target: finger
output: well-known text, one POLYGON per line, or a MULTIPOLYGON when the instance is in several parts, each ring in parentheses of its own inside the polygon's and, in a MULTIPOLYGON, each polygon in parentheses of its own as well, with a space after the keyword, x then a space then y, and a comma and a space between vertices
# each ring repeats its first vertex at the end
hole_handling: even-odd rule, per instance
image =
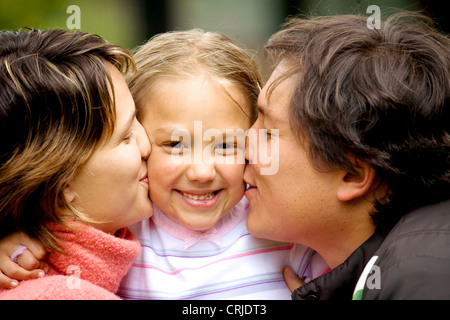
POLYGON ((286 265, 283 269, 283 276, 286 283, 290 291, 292 292, 299 287, 305 285, 304 281, 299 278, 292 269, 291 267, 287 266, 286 265))
POLYGON ((10 278, 0 272, 0 288, 7 289, 11 289, 17 286, 18 285, 18 281, 10 278))
POLYGON ((17 260, 17 264, 21 267, 27 270, 31 271, 40 267, 41 264, 39 260, 33 255, 31 251, 27 250, 26 249, 23 253, 18 256, 17 260))
MULTIPOLYGON (((31 271, 26 271, 29 272, 27 278, 28 279, 35 279, 44 277, 46 273, 44 270, 40 269, 35 269, 31 271)), ((22 279, 25 280, 27 280, 26 279, 22 279)))
POLYGON ((37 278, 42 277, 46 274, 45 273, 44 271, 40 269, 36 269, 31 271, 24 269, 14 262, 10 260, 3 260, 1 266, 2 264, 2 271, 4 275, 12 279, 19 280, 24 280, 33 279, 37 278))
POLYGON ((46 254, 46 252, 43 246, 38 242, 37 241, 30 238, 24 234, 21 234, 21 241, 22 245, 26 246, 31 253, 37 260, 41 260, 45 258, 46 254))
POLYGON ((46 275, 47 273, 50 269, 48 263, 44 261, 40 261, 40 264, 38 269, 43 270, 46 275))

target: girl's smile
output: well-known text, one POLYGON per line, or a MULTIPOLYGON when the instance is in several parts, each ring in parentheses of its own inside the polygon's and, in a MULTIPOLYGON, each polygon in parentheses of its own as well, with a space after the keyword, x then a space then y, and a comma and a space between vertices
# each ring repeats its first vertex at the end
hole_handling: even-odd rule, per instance
POLYGON ((220 198, 221 190, 211 191, 192 191, 184 192, 186 191, 175 190, 180 196, 180 197, 185 203, 194 208, 201 209, 208 209, 212 208, 218 204, 220 198))

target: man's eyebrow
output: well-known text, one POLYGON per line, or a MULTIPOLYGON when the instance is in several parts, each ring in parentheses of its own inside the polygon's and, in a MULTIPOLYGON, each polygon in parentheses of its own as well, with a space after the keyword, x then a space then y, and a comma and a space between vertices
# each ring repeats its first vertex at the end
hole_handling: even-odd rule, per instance
POLYGON ((257 107, 257 109, 259 113, 261 113, 263 115, 268 115, 270 112, 270 110, 267 105, 265 105, 261 104, 258 100, 257 107))
POLYGON ((258 102, 257 107, 258 112, 264 117, 264 122, 268 125, 273 126, 271 127, 276 128, 283 124, 287 119, 283 119, 274 113, 269 104, 270 103, 264 104, 258 102))
POLYGON ((264 108, 259 104, 257 104, 257 108, 258 112, 264 115, 266 113, 264 108))

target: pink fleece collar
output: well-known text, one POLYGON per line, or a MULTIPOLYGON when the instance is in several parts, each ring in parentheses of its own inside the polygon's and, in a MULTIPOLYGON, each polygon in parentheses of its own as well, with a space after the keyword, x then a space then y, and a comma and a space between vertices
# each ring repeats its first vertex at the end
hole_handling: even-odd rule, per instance
POLYGON ((121 280, 125 275, 133 262, 137 257, 141 250, 140 243, 128 228, 122 229, 115 235, 108 234, 92 227, 77 223, 71 223, 74 229, 59 225, 50 226, 50 228, 63 249, 63 253, 50 253, 48 257, 48 261, 52 268, 59 274, 77 276, 94 284, 113 292, 117 291, 121 280))

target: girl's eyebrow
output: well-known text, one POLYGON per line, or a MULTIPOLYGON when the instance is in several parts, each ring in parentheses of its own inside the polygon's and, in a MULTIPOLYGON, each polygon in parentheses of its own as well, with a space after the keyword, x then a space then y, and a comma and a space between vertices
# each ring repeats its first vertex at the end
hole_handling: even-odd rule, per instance
MULTIPOLYGON (((182 138, 187 137, 194 138, 196 137, 191 137, 191 134, 189 130, 185 129, 176 129, 172 127, 168 126, 170 127, 161 127, 156 129, 152 131, 152 134, 157 136, 160 135, 166 137, 170 135, 171 139, 173 134, 176 130, 178 135, 181 135, 177 138, 182 137, 182 138)), ((236 136, 236 134, 232 134, 228 133, 227 135, 227 129, 226 129, 221 132, 222 141, 228 141, 227 138, 235 138, 235 137, 239 138, 239 132, 236 136)), ((201 138, 203 139, 203 132, 201 138)), ((236 129, 231 129, 234 130, 236 129)))

